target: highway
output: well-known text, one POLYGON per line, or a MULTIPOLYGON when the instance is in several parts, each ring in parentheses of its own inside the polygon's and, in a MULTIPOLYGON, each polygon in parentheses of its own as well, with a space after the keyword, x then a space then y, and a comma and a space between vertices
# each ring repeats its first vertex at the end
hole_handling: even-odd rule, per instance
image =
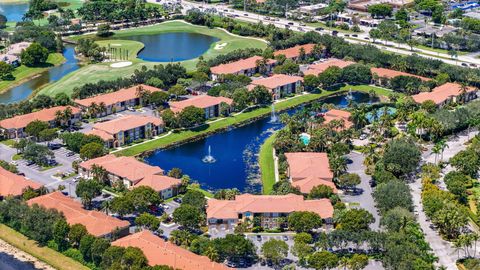
MULTIPOLYGON (((423 57, 439 60, 449 64, 461 66, 462 65, 469 65, 469 67, 480 66, 480 59, 466 55, 459 55, 456 59, 452 59, 449 54, 435 52, 415 47, 413 52, 407 44, 401 44, 390 41, 387 42, 378 40, 374 43, 369 39, 368 28, 363 28, 363 30, 368 30, 361 33, 354 33, 358 37, 353 37, 349 34, 338 32, 337 36, 342 37, 348 42, 356 44, 370 44, 382 50, 404 55, 411 55, 415 53, 423 57)), ((233 9, 225 4, 213 4, 193 2, 182 1, 180 3, 183 7, 182 12, 185 14, 188 10, 196 8, 204 11, 208 9, 216 9, 218 14, 253 23, 257 23, 261 21, 266 24, 272 24, 280 28, 289 28, 295 31, 303 32, 314 31, 324 34, 332 35, 332 30, 327 30, 317 31, 314 27, 306 26, 301 26, 299 22, 290 20, 283 18, 275 18, 275 21, 271 20, 266 20, 265 16, 253 13, 233 9)), ((149 2, 157 4, 161 4, 161 2, 156 2, 156 0, 146 0, 149 2)))

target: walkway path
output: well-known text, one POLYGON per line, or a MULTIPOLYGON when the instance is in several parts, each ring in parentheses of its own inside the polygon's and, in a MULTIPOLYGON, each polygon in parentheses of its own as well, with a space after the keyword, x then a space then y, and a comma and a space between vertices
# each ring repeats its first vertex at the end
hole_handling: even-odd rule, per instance
MULTIPOLYGON (((457 268, 455 262, 457 258, 457 253, 450 242, 443 240, 437 232, 430 228, 431 224, 426 215, 423 209, 423 205, 421 199, 422 184, 420 178, 419 178, 409 185, 412 191, 413 203, 416 207, 417 215, 417 220, 421 227, 424 233, 426 241, 429 243, 434 253, 438 258, 438 264, 444 266, 448 269, 456 270, 457 268)), ((465 142, 466 142, 478 133, 478 131, 472 131, 469 135, 465 132, 450 137, 447 142, 448 148, 445 149, 442 160, 447 161, 457 153, 466 148, 465 142)), ((422 160, 425 162, 429 162, 433 163, 435 160, 435 154, 431 153, 431 146, 422 156, 422 160)))

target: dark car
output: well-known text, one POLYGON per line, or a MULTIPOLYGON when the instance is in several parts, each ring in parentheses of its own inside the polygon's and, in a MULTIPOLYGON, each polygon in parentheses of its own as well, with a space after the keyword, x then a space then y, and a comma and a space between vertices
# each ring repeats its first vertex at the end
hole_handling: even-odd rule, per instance
POLYGON ((174 198, 173 201, 178 203, 181 204, 182 202, 182 198, 174 198))
POLYGON ((358 37, 358 35, 356 34, 352 34, 352 37, 358 37))
POLYGON ((262 240, 262 236, 261 235, 257 235, 256 237, 257 241, 261 242, 262 240))
POLYGON ((376 181, 373 179, 372 178, 369 182, 369 183, 371 187, 375 187, 376 185, 376 181))
POLYGON ((338 35, 338 31, 334 30, 333 29, 332 34, 333 36, 337 36, 338 35))
POLYGON ((469 66, 465 63, 461 63, 462 66, 468 67, 469 66))
POLYGON ((54 143, 50 143, 49 145, 48 143, 48 148, 52 150, 60 149, 62 146, 61 144, 54 143))
POLYGON ((16 174, 20 176, 25 176, 25 174, 21 172, 20 172, 16 174))
POLYGON ((70 151, 68 152, 67 152, 66 156, 68 157, 76 155, 75 154, 75 152, 70 151))
POLYGON ((322 31, 325 29, 321 27, 318 27, 314 29, 317 31, 322 31))
POLYGON ((31 160, 27 160, 25 164, 27 166, 31 166, 31 165, 35 164, 35 162, 31 160))
POLYGON ((294 23, 292 22, 288 22, 288 25, 294 25, 294 23))

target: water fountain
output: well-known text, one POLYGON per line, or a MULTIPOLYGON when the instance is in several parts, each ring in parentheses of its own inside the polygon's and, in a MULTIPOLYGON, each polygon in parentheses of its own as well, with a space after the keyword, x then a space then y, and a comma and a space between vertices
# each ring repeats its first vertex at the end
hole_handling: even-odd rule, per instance
POLYGON ((274 104, 272 104, 271 107, 271 117, 269 123, 273 123, 272 124, 278 123, 278 118, 275 112, 274 104))
POLYGON ((350 88, 348 93, 345 98, 348 100, 346 101, 350 101, 354 99, 353 98, 352 89, 350 88))
POLYGON ((216 160, 211 154, 211 147, 209 144, 208 149, 208 153, 207 155, 203 157, 202 161, 205 163, 212 163, 216 162, 216 160))

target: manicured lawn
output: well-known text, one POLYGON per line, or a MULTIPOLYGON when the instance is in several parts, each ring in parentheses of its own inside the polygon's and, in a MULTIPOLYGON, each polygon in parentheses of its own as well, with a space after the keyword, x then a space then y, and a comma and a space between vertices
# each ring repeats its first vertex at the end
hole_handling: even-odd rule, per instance
POLYGON ((0 141, 0 143, 1 143, 7 146, 12 147, 13 147, 14 143, 15 145, 15 140, 11 139, 7 139, 7 140, 0 141))
POLYGON ((62 270, 88 270, 89 268, 74 260, 66 256, 47 247, 39 247, 34 241, 30 240, 22 234, 6 226, 7 225, 0 224, 0 238, 19 249, 27 253, 52 266, 57 269, 62 270))
MULTIPOLYGON (((102 40, 97 42, 101 47, 106 47, 108 52, 108 48, 114 48, 118 49, 127 50, 128 52, 128 59, 131 60, 135 60, 138 53, 144 46, 144 44, 140 42, 129 40, 102 40)), ((119 55, 112 55, 112 58, 117 59, 119 58, 119 55)))
MULTIPOLYGON (((211 29, 207 27, 192 25, 182 21, 168 21, 160 24, 132 29, 128 29, 119 31, 115 31, 115 35, 106 40, 99 42, 106 44, 126 44, 127 40, 122 40, 122 37, 137 35, 150 35, 162 33, 180 32, 197 33, 213 36, 219 39, 219 41, 212 43, 209 49, 202 55, 206 59, 210 59, 222 54, 224 54, 240 48, 266 48, 267 43, 258 39, 241 37, 230 34, 223 30, 219 29, 211 29), (222 49, 215 49, 215 45, 227 43, 222 49)), ((132 57, 133 64, 127 67, 119 68, 111 68, 109 63, 94 64, 88 65, 63 77, 63 78, 56 82, 43 88, 39 93, 53 96, 58 93, 64 92, 70 95, 75 87, 79 87, 83 85, 87 82, 94 83, 103 80, 113 80, 122 77, 127 77, 134 73, 134 69, 140 69, 142 65, 151 68, 160 63, 156 62, 148 62, 132 57)), ((194 70, 198 59, 194 59, 181 62, 188 70, 194 70)), ((132 51, 138 48, 133 42, 128 45, 132 47, 132 51)), ((71 39, 77 39, 80 37, 75 37, 71 39)), ((88 37, 94 37, 92 34, 88 37)))
POLYGON ((261 147, 259 155, 259 164, 261 172, 261 176, 263 189, 263 194, 270 194, 272 188, 275 183, 275 170, 274 165, 273 148, 273 144, 275 140, 276 135, 274 134, 268 138, 261 147))
MULTIPOLYGON (((214 198, 214 194, 211 193, 207 191, 200 188, 196 188, 190 185, 190 186, 187 187, 188 190, 194 190, 202 192, 205 196, 205 197, 210 198, 214 198)), ((173 201, 173 198, 172 199, 173 201)))
MULTIPOLYGON (((435 53, 441 53, 449 55, 448 54, 448 50, 441 49, 437 48, 433 48, 422 45, 418 45, 414 47, 416 47, 425 50, 431 51, 435 53)), ((466 55, 470 52, 462 51, 457 51, 457 53, 460 57, 462 55, 466 55)))
MULTIPOLYGON (((219 131, 228 127, 234 125, 244 122, 253 118, 265 116, 271 113, 271 107, 263 107, 255 110, 228 117, 201 127, 193 129, 180 131, 176 133, 173 133, 168 136, 148 141, 142 144, 136 145, 126 149, 116 152, 115 155, 120 156, 133 156, 138 155, 146 151, 166 147, 172 144, 190 139, 202 135, 207 135, 219 131)), ((294 107, 306 102, 332 95, 341 91, 324 91, 319 94, 308 94, 299 96, 279 102, 275 104, 275 109, 279 111, 294 107)))
MULTIPOLYGON (((342 90, 349 91, 350 89, 353 91, 357 91, 361 92, 368 93, 372 90, 378 95, 388 97, 390 94, 395 93, 391 90, 371 85, 346 85, 340 88, 342 90)), ((405 95, 402 93, 397 92, 398 95, 403 96, 405 95)))
POLYGON ((22 154, 16 154, 12 156, 12 160, 15 161, 23 159, 23 158, 22 154))
MULTIPOLYGON (((18 85, 32 77, 42 72, 46 71, 50 67, 29 67, 22 65, 18 67, 12 73, 16 80, 10 81, 0 81, 0 92, 2 92, 17 85, 18 85)), ((51 53, 48 58, 47 62, 51 67, 55 65, 59 65, 65 61, 65 59, 62 54, 58 53, 51 53)))

